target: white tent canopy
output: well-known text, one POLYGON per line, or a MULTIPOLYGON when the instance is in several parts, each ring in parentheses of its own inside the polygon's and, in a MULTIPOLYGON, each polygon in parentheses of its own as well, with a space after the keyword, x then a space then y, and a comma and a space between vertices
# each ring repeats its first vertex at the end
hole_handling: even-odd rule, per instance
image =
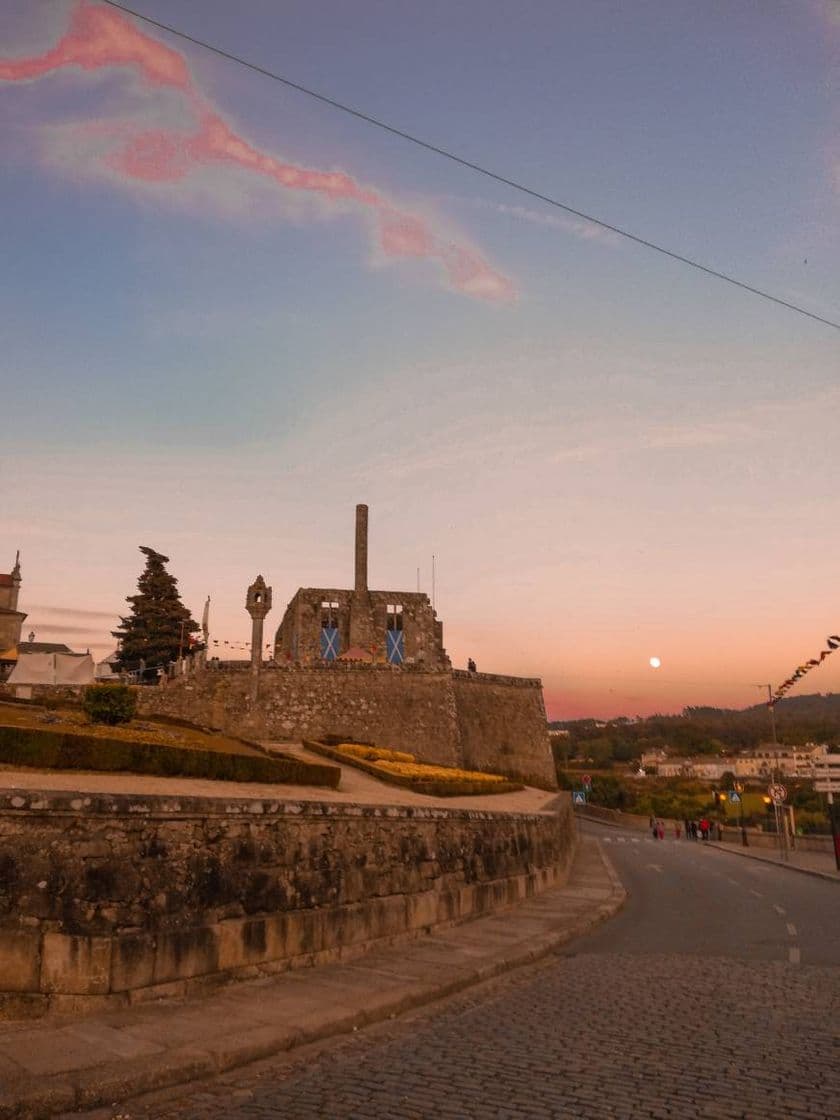
POLYGON ((17 685, 49 685, 82 686, 94 682, 95 667, 92 657, 88 654, 56 653, 21 653, 6 683, 17 685))

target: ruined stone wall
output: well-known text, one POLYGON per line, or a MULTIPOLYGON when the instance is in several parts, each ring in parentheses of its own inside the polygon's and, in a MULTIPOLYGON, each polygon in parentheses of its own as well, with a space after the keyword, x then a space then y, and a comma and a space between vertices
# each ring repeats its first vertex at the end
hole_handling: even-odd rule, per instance
POLYGON ((522 814, 292 802, 0 791, 0 1018, 124 1005, 139 999, 200 991, 219 982, 352 955, 377 942, 414 935, 438 924, 468 919, 520 900, 564 880, 574 844, 574 824, 568 804, 557 813, 522 814))
POLYGON ((345 652, 352 646, 359 646, 366 651, 373 650, 376 661, 386 662, 386 634, 388 618, 388 606, 400 606, 406 664, 438 669, 450 667, 443 644, 442 623, 438 620, 427 594, 414 592, 384 591, 353 592, 346 590, 315 588, 300 588, 288 605, 275 637, 275 656, 279 662, 290 659, 305 664, 321 661, 321 619, 325 612, 322 603, 338 604, 330 611, 339 631, 339 653, 345 652))
POLYGON ((249 673, 204 671, 169 683, 163 688, 138 689, 139 711, 144 714, 168 714, 251 738, 276 741, 320 738, 329 733, 409 751, 425 761, 456 766, 461 760, 454 700, 447 673, 402 670, 384 666, 357 665, 339 662, 331 665, 281 666, 261 671, 257 701, 251 697, 249 673))
POLYGON ((350 608, 352 593, 348 590, 300 588, 287 607, 275 637, 275 657, 282 662, 285 658, 307 663, 321 660, 320 634, 321 630, 322 602, 337 603, 334 613, 339 632, 339 651, 346 651, 350 645, 350 608))
POLYGON ((528 783, 546 788, 556 788, 557 780, 549 739, 541 684, 540 680, 456 671, 451 673, 464 767, 503 773, 522 778, 528 783))

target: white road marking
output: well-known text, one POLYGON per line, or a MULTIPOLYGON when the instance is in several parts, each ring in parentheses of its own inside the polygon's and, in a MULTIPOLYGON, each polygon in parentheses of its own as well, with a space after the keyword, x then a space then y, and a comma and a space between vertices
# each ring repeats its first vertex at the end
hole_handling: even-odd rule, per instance
POLYGON ((797 936, 797 932, 796 927, 793 923, 787 923, 787 931, 790 936, 793 937, 797 936))
POLYGON ((648 868, 654 870, 659 873, 662 873, 663 869, 660 865, 650 863, 645 866, 648 868))
POLYGON ((756 897, 758 898, 762 898, 764 897, 763 893, 758 891, 754 889, 750 889, 750 893, 756 897))
POLYGON ((774 909, 780 916, 784 916, 786 913, 785 909, 777 904, 773 904, 774 909))
POLYGON ((738 880, 736 880, 733 878, 727 877, 727 881, 731 884, 736 885, 734 886, 739 886, 741 885, 738 880))
POLYGON ((632 838, 631 842, 634 844, 638 844, 641 842, 639 838, 632 838))
POLYGON ((799 947, 791 947, 789 950, 789 963, 796 965, 800 965, 801 955, 799 947))

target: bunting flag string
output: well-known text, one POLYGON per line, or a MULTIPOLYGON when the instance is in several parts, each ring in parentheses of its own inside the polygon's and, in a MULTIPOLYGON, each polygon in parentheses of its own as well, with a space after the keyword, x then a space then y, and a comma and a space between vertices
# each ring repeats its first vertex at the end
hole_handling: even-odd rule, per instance
MULTIPOLYGON (((226 640, 212 639, 212 645, 215 647, 227 647, 227 651, 245 651, 251 649, 251 642, 245 643, 226 640)), ((265 644, 265 650, 271 650, 273 647, 271 642, 265 644)))
POLYGON ((768 702, 768 706, 772 708, 780 700, 784 697, 789 690, 795 684, 813 668, 818 666, 832 653, 840 647, 840 635, 832 634, 826 640, 826 648, 822 650, 817 658, 813 658, 797 666, 791 676, 779 685, 768 702))

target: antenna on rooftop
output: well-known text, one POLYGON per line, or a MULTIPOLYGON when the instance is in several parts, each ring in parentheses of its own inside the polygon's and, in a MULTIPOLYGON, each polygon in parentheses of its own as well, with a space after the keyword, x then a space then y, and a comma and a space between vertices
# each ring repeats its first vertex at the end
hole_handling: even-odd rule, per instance
POLYGON ((436 559, 435 554, 432 554, 432 605, 434 610, 436 604, 436 559))

